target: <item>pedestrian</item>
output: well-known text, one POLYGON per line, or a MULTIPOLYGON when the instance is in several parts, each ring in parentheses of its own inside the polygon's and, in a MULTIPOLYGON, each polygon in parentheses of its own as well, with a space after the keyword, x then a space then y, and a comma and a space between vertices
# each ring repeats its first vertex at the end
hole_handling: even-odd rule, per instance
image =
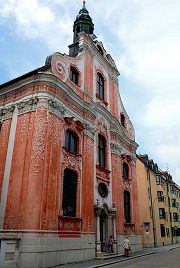
POLYGON ((110 236, 108 242, 108 250, 112 251, 110 252, 113 253, 113 238, 114 237, 110 236))
POLYGON ((130 242, 127 235, 124 240, 123 249, 124 247, 124 256, 127 257, 129 256, 129 251, 131 251, 130 244, 130 242))

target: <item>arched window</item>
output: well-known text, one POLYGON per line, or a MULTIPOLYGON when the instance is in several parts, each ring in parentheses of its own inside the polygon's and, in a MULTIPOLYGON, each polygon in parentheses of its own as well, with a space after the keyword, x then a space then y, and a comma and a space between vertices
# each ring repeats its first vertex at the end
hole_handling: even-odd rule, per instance
POLYGON ((124 191, 124 211, 125 223, 131 223, 131 219, 130 206, 130 193, 128 191, 124 191))
POLYGON ((127 163, 123 163, 123 178, 125 179, 129 179, 129 168, 127 163))
POLYGON ((98 135, 98 149, 99 165, 100 167, 105 168, 105 152, 106 142, 105 138, 101 135, 98 135))
POLYGON ((78 85, 78 83, 79 73, 75 67, 71 66, 70 69, 70 77, 71 81, 77 85, 78 85))
POLYGON ((104 80, 103 76, 99 73, 97 75, 97 93, 100 98, 104 100, 104 80))
POLYGON ((69 130, 66 131, 65 140, 65 147, 68 151, 73 153, 77 153, 77 147, 78 139, 77 134, 76 134, 73 132, 69 130))

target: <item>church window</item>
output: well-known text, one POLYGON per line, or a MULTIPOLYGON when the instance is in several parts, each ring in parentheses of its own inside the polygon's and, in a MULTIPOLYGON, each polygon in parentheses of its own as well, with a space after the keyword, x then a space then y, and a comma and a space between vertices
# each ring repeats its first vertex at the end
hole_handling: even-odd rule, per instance
POLYGON ((69 130, 66 131, 65 140, 65 147, 68 151, 73 153, 77 153, 77 149, 78 139, 77 134, 69 130))
POLYGON ((121 112, 121 124, 124 128, 125 126, 125 117, 121 112))
POLYGON ((105 168, 105 150, 106 142, 105 137, 101 136, 103 135, 98 135, 98 151, 99 161, 99 165, 100 167, 105 168))
POLYGON ((78 83, 79 73, 75 67, 71 66, 70 71, 70 77, 71 81, 77 85, 78 85, 78 83))
POLYGON ((106 198, 108 195, 108 189, 105 183, 100 183, 98 187, 98 190, 99 194, 102 198, 106 198))
POLYGON ((123 163, 123 178, 125 179, 129 179, 129 168, 127 163, 123 163))
POLYGON ((64 172, 63 189, 63 200, 62 204, 63 216, 67 216, 74 217, 76 216, 76 202, 77 184, 77 173, 71 170, 67 169, 66 168, 64 172))
POLYGON ((97 75, 97 93, 99 97, 103 100, 104 100, 104 80, 103 76, 99 73, 97 75))
POLYGON ((130 193, 128 191, 124 191, 124 211, 125 223, 131 223, 130 207, 130 193))

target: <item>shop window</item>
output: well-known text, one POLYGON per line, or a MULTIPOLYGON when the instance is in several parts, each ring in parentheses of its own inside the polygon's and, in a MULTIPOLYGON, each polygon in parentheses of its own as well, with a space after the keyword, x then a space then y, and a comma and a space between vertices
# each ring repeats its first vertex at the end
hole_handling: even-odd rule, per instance
POLYGON ((124 191, 124 209, 125 223, 131 223, 131 219, 130 206, 130 193, 128 191, 124 191))
POLYGON ((98 151, 99 161, 99 165, 100 167, 105 168, 105 152, 106 142, 105 137, 101 136, 103 135, 98 135, 98 151))
POLYGON ((77 153, 77 149, 78 139, 77 134, 69 130, 66 131, 65 142, 65 147, 68 151, 73 153, 77 153))
POLYGON ((123 178, 125 179, 129 179, 129 168, 127 163, 123 163, 123 178))
POLYGON ((76 216, 76 202, 77 184, 77 173, 71 170, 67 169, 66 168, 64 172, 63 189, 63 200, 62 204, 63 216, 67 216, 74 217, 76 216))
POLYGON ((99 73, 97 75, 97 93, 99 97, 103 100, 104 100, 104 80, 103 76, 99 73))
POLYGON ((70 77, 71 81, 77 85, 78 85, 79 75, 79 73, 75 67, 71 66, 70 69, 70 77))

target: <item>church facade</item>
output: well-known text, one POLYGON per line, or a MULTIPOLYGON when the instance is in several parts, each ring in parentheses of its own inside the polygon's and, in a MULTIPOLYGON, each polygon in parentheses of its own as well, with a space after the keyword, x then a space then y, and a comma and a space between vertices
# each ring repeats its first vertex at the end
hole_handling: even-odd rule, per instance
POLYGON ((7 262, 18 263, 20 267, 52 267, 59 264, 91 259, 107 251, 107 243, 109 236, 113 236, 114 242, 113 249, 115 253, 122 253, 124 236, 129 235, 133 251, 141 250, 142 245, 139 233, 138 198, 136 175, 136 151, 137 147, 133 126, 125 110, 121 100, 118 82, 119 73, 112 57, 106 51, 102 43, 97 40, 94 34, 94 25, 84 2, 82 8, 76 18, 73 29, 74 35, 73 44, 69 46, 69 55, 55 53, 47 58, 44 66, 0 86, 0 212, 0 233, 1 245, 0 264, 4 266, 7 262))

